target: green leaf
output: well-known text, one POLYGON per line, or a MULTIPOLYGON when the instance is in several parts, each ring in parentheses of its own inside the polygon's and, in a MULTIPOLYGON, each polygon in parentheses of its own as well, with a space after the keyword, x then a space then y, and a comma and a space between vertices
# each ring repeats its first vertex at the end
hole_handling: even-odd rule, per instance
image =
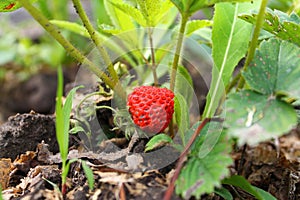
POLYGON ((160 134, 153 136, 150 140, 146 145, 145 152, 150 151, 160 146, 161 145, 168 143, 173 143, 173 141, 171 137, 167 135, 162 133, 163 134, 160 134))
POLYGON ((269 193, 261 189, 251 185, 243 176, 234 175, 230 177, 223 180, 222 183, 225 184, 230 185, 241 188, 242 189, 255 197, 256 199, 261 200, 276 200, 276 198, 269 193))
POLYGON ((252 26, 246 23, 242 20, 238 19, 238 14, 242 13, 247 12, 258 7, 260 1, 255 1, 255 4, 247 3, 238 3, 234 4, 228 3, 222 3, 216 4, 215 9, 214 21, 212 33, 212 53, 214 64, 212 75, 212 80, 209 93, 207 97, 207 101, 203 117, 213 117, 218 106, 220 100, 224 94, 224 89, 229 82, 236 64, 237 65, 241 58, 245 56, 248 47, 248 43, 250 39, 252 28, 252 26))
POLYGON ((70 130, 69 131, 70 134, 77 134, 79 132, 85 132, 85 130, 80 126, 76 126, 74 127, 70 130))
POLYGON ((230 185, 241 188, 242 189, 255 197, 259 200, 263 200, 263 198, 260 194, 260 193, 256 191, 256 190, 244 177, 236 175, 234 175, 230 177, 223 180, 222 183, 225 184, 230 185))
POLYGON ((244 2, 249 2, 252 0, 171 0, 173 4, 177 7, 181 14, 186 13, 189 15, 191 15, 195 12, 203 8, 206 8, 211 6, 217 3, 229 2, 233 3, 244 2))
POLYGON ((185 132, 189 129, 190 125, 189 114, 189 108, 185 99, 180 93, 176 93, 174 101, 175 103, 174 102, 175 117, 178 128, 179 133, 181 137, 182 143, 183 141, 183 146, 185 146, 185 132))
MULTIPOLYGON (((58 186, 58 185, 51 181, 43 177, 41 178, 46 181, 48 183, 53 187, 55 191, 60 192, 61 192, 58 186)), ((0 192, 0 197, 1 195, 1 190, 0 192)), ((4 200, 2 199, 0 198, 0 200, 4 200)))
POLYGON ((71 164, 78 161, 78 160, 79 159, 75 158, 70 160, 64 165, 64 163, 62 167, 62 171, 61 175, 63 180, 62 181, 63 184, 66 183, 66 178, 69 172, 70 166, 71 164))
POLYGON ((245 79, 251 88, 263 94, 269 95, 276 94, 283 94, 293 98, 297 98, 300 99, 300 91, 299 87, 300 81, 300 61, 299 57, 300 53, 300 48, 293 44, 285 41, 278 40, 273 38, 267 41, 263 41, 260 46, 259 50, 257 50, 253 61, 249 66, 247 71, 243 73, 245 79))
MULTIPOLYGON (((262 28, 267 31, 271 33, 280 39, 288 41, 300 46, 300 20, 299 16, 294 13, 290 14, 292 15, 287 15, 287 14, 277 10, 275 11, 268 9, 265 15, 265 20, 262 28)), ((257 14, 244 14, 239 17, 242 19, 253 24, 257 21, 256 20, 257 14)))
POLYGON ((91 190, 93 190, 94 186, 94 182, 95 182, 93 174, 93 172, 89 166, 88 166, 84 160, 82 160, 82 167, 84 171, 86 177, 87 177, 89 188, 91 190))
POLYGON ((205 27, 212 26, 213 22, 209 20, 192 20, 187 23, 187 26, 185 34, 187 36, 189 36, 194 32, 200 29, 205 27))
POLYGON ((62 70, 61 66, 59 67, 58 68, 58 82, 57 91, 56 112, 56 136, 59 146, 60 153, 62 161, 66 163, 68 153, 69 137, 70 116, 71 111, 72 107, 72 100, 75 94, 75 91, 82 86, 80 86, 73 88, 69 93, 66 98, 65 104, 64 105, 62 104, 63 84, 63 79, 62 70))
POLYGON ((195 196, 198 200, 202 194, 209 193, 213 192, 215 187, 219 187, 221 180, 225 177, 229 175, 229 171, 228 166, 232 164, 232 160, 229 154, 231 150, 231 146, 226 137, 225 132, 220 131, 221 126, 214 122, 206 125, 195 142, 195 145, 192 146, 192 151, 185 166, 182 170, 177 181, 176 189, 176 193, 182 195, 185 199, 189 199, 191 196, 195 196), (201 151, 201 147, 207 140, 207 136, 212 136, 217 135, 218 139, 208 153, 204 157, 201 151))
POLYGON ((112 15, 112 14, 107 12, 109 11, 107 10, 105 5, 107 1, 108 0, 98 0, 96 1, 90 1, 91 5, 93 20, 93 21, 97 21, 98 24, 106 23, 111 25, 112 23, 110 18, 112 15))
MULTIPOLYGON (((114 6, 114 4, 123 4, 123 1, 121 0, 104 0, 104 4, 106 11, 108 14, 112 23, 113 27, 115 27, 115 29, 126 30, 130 30, 135 28, 135 26, 130 17, 132 15, 129 15, 121 9, 117 8, 119 7, 114 6)), ((101 22, 101 24, 103 23, 105 22, 101 22)), ((107 23, 106 21, 105 23, 107 23)))
POLYGON ((65 28, 63 29, 68 30, 78 34, 85 37, 90 38, 90 36, 88 32, 85 28, 84 26, 78 24, 78 23, 66 21, 60 20, 51 20, 49 21, 60 28, 65 28))
POLYGON ((57 97, 56 104, 56 111, 55 109, 56 117, 56 136, 59 146, 61 158, 64 163, 67 159, 67 151, 65 145, 64 123, 63 104, 62 105, 63 86, 63 74, 61 66, 58 67, 58 73, 57 71, 58 77, 57 92, 56 99, 57 97))
POLYGON ((259 193, 263 200, 276 200, 276 198, 274 196, 267 192, 257 187, 253 186, 252 187, 259 193))
POLYGON ((203 8, 205 8, 213 5, 217 3, 221 3, 226 2, 234 3, 251 2, 251 0, 197 0, 189 1, 191 0, 186 0, 186 2, 192 2, 190 6, 189 11, 191 13, 193 13, 203 8))
POLYGON ((2 193, 2 186, 0 184, 0 200, 3 200, 2 193))
POLYGON ((184 13, 184 5, 182 0, 171 0, 172 3, 176 6, 180 13, 184 13))
POLYGON ((65 103, 63 107, 64 126, 63 136, 60 138, 64 140, 60 143, 63 144, 63 149, 64 154, 68 154, 69 137, 70 119, 71 112, 72 108, 72 103, 76 90, 80 88, 83 88, 83 86, 78 86, 74 88, 68 93, 68 94, 66 98, 65 103))
POLYGON ((124 3, 119 3, 111 2, 113 5, 124 13, 133 18, 136 22, 142 26, 146 27, 147 26, 147 22, 144 16, 140 10, 128 4, 124 3))
MULTIPOLYGON (((18 1, 14 0, 1 0, 0 3, 0 12, 9 12, 13 11, 22 7, 18 1)), ((38 0, 29 0, 29 2, 33 3, 37 1, 38 0)))
POLYGON ((171 7, 172 5, 170 1, 168 0, 136 0, 144 17, 147 23, 147 26, 152 27, 156 26, 158 23, 171 7))
POLYGON ((116 35, 116 34, 120 34, 122 31, 123 30, 117 29, 114 27, 107 24, 100 24, 99 27, 100 30, 105 33, 116 35))
POLYGON ((215 193, 220 196, 226 200, 233 200, 233 198, 231 194, 226 188, 222 187, 221 188, 217 188, 215 189, 215 193))
POLYGON ((226 102, 225 113, 226 113, 225 126, 229 127, 228 133, 232 136, 238 138, 238 144, 242 145, 246 143, 250 145, 255 145, 262 141, 281 136, 292 128, 297 124, 297 115, 295 111, 292 106, 282 101, 277 99, 272 96, 268 96, 256 93, 252 91, 246 90, 234 94, 230 94, 226 102))

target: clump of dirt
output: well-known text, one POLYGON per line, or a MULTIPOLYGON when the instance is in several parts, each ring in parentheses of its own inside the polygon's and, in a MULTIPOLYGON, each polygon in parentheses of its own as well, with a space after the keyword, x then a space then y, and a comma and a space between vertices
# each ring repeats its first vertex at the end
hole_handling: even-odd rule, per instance
POLYGON ((46 115, 38 114, 33 112, 28 114, 18 114, 9 118, 7 122, 0 126, 0 158, 8 158, 15 159, 19 155, 27 151, 31 151, 36 149, 38 143, 45 141, 49 146, 51 151, 55 153, 59 151, 58 145, 56 139, 55 124, 55 120, 54 116, 50 115, 46 115))

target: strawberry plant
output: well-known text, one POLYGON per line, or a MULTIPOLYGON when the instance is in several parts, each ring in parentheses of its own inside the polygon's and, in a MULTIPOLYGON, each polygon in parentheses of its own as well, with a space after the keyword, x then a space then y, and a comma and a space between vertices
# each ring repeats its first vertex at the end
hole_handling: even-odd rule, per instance
MULTIPOLYGON (((300 68, 299 31, 300 18, 297 13, 298 9, 295 2, 289 10, 296 10, 288 14, 282 11, 269 9, 267 0, 169 0, 138 0, 134 1, 108 0, 100 1, 100 7, 108 16, 104 21, 102 13, 95 29, 79 0, 72 1, 82 24, 57 19, 49 20, 28 0, 18 1, 6 1, 0 4, 0 11, 6 11, 23 6, 65 49, 69 54, 96 76, 97 83, 102 82, 113 91, 113 100, 115 104, 110 108, 115 114, 115 124, 129 136, 142 132, 148 133, 149 141, 146 145, 145 152, 152 152, 166 143, 180 151, 175 171, 163 199, 170 199, 174 191, 185 199, 193 197, 199 199, 202 195, 215 193, 226 199, 233 199, 232 195, 225 185, 229 185, 240 188, 258 199, 275 199, 272 195, 250 184, 242 177, 230 173, 229 169, 234 163, 231 154, 235 145, 239 146, 246 145, 254 146, 262 142, 278 138, 289 131, 298 124, 299 116, 295 108, 299 101, 300 68), (204 108, 200 113, 199 109, 194 103, 194 82, 200 75, 192 78, 188 61, 201 69, 193 60, 193 54, 207 56, 213 63, 210 73, 209 87, 204 108), (91 39, 96 48, 87 57, 59 32, 63 28, 91 39), (213 8, 212 19, 190 19, 197 12, 213 8), (192 119, 191 112, 198 109, 196 120, 192 119), (237 68, 239 63, 243 65, 241 69, 237 68), (180 16, 178 25, 176 16, 180 16)), ((66 160, 67 151, 65 145, 62 154, 66 160)), ((87 96, 100 95, 96 92, 87 96)), ((58 129, 63 129, 61 124, 58 129)))

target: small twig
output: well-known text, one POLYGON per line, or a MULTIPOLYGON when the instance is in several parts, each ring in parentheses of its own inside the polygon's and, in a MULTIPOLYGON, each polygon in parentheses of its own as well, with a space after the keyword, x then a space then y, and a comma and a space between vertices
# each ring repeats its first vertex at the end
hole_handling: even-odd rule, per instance
POLYGON ((181 170, 183 166, 187 155, 190 149, 190 148, 206 124, 211 121, 211 118, 205 118, 195 131, 194 133, 188 142, 182 153, 181 153, 178 161, 176 167, 175 172, 172 178, 169 186, 164 196, 164 200, 170 200, 172 196, 175 187, 175 183, 179 176, 181 170))

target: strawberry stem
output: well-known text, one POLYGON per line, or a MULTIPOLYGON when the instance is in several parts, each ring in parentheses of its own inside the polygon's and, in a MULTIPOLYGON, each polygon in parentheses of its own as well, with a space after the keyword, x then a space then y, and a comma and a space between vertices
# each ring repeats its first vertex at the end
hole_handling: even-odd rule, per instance
POLYGON ((181 21, 181 23, 178 37, 176 47, 175 53, 172 65, 171 77, 170 84, 170 90, 174 92, 175 87, 175 83, 177 71, 180 55, 183 44, 184 35, 189 16, 188 13, 182 13, 181 16, 182 16, 181 21))
MULTIPOLYGON (((245 63, 242 70, 245 71, 246 71, 254 56, 257 45, 260 32, 262 26, 263 26, 265 15, 265 11, 267 6, 268 0, 262 0, 256 22, 250 45, 248 49, 248 51, 245 63)), ((240 76, 239 82, 237 88, 237 90, 241 89, 244 87, 245 81, 243 77, 244 76, 240 76)))
MULTIPOLYGON (((176 47, 176 49, 172 65, 171 75, 170 84, 170 90, 174 92, 175 87, 175 83, 177 71, 180 55, 183 43, 184 35, 189 16, 188 13, 181 13, 181 23, 178 37, 176 47)), ((170 137, 174 138, 174 129, 173 125, 174 123, 172 118, 169 126, 170 137)))
POLYGON ((82 21, 82 22, 87 30, 91 38, 102 57, 107 67, 111 77, 114 82, 115 83, 119 82, 119 79, 117 74, 115 70, 112 62, 107 52, 103 46, 102 43, 101 39, 97 33, 96 35, 96 31, 91 23, 84 10, 80 1, 81 0, 72 0, 74 7, 82 21))
POLYGON ((158 86, 159 85, 157 73, 156 71, 157 65, 156 66, 155 52, 153 44, 153 40, 152 36, 153 30, 151 27, 148 27, 149 40, 151 52, 151 58, 152 64, 151 62, 151 67, 153 75, 154 82, 154 86, 158 86))
POLYGON ((105 83, 107 85, 115 91, 118 96, 122 97, 122 99, 126 100, 126 94, 120 84, 113 79, 112 79, 107 75, 97 66, 76 48, 62 35, 57 27, 53 24, 36 8, 27 0, 19 0, 20 3, 28 12, 46 31, 58 42, 63 46, 67 53, 75 59, 80 63, 82 64, 86 64, 86 67, 97 76, 102 79, 105 83))

